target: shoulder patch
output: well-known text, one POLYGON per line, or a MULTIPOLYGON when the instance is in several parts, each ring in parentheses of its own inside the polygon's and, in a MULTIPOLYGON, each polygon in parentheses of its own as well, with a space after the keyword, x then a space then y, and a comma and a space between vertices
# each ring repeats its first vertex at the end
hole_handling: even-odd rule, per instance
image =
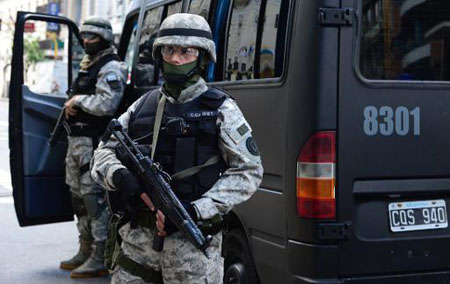
POLYGON ((246 136, 250 134, 252 130, 251 129, 249 125, 249 124, 244 121, 240 120, 231 127, 227 132, 231 139, 237 144, 246 136))
POLYGON ((116 74, 112 73, 110 73, 106 76, 106 80, 109 82, 113 81, 117 81, 119 80, 116 74))
POLYGON ((237 132, 242 136, 243 136, 250 130, 247 124, 245 123, 242 124, 242 125, 237 128, 237 132))
POLYGON ((255 140, 252 136, 249 136, 246 140, 246 146, 249 153, 255 156, 260 156, 260 153, 255 140))
POLYGON ((106 75, 106 80, 108 84, 112 89, 116 90, 121 88, 121 83, 117 75, 113 73, 110 73, 106 75))

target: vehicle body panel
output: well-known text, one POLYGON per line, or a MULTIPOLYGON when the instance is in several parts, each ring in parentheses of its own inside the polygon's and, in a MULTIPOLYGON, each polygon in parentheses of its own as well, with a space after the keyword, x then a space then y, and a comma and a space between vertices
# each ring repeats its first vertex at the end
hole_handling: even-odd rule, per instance
MULTIPOLYGON (((34 93, 24 84, 23 45, 23 39, 24 23, 28 20, 55 22, 68 27, 69 31, 69 43, 72 39, 72 34, 78 35, 78 28, 72 21, 66 18, 34 13, 19 12, 17 17, 13 53, 10 90, 9 133, 10 163, 15 207, 20 226, 31 225, 62 221, 73 220, 73 215, 70 203, 70 195, 64 181, 64 162, 66 143, 62 142, 58 143, 55 148, 50 150, 47 141, 54 123, 65 100, 64 96, 60 97, 34 93)), ((70 59, 66 72, 69 84, 71 80, 72 66, 70 59)), ((72 52, 70 47, 68 53, 72 52)))
MULTIPOLYGON (((356 41, 356 25, 341 28, 340 49, 338 119, 338 142, 337 185, 336 194, 338 205, 338 221, 352 223, 351 236, 339 243, 339 273, 341 277, 411 273, 448 270, 450 256, 441 249, 449 245, 449 233, 447 229, 392 233, 389 227, 388 204, 392 202, 443 199, 448 203, 449 176, 450 172, 447 166, 448 146, 450 142, 449 130, 450 124, 444 123, 448 118, 448 107, 450 100, 448 94, 449 84, 436 82, 372 81, 364 79, 359 72, 358 55, 359 45, 356 41), (409 131, 405 131, 404 120, 396 118, 393 133, 384 135, 390 122, 380 117, 379 121, 380 127, 378 133, 370 133, 372 126, 367 122, 370 118, 368 109, 382 109, 391 108, 395 116, 403 110, 412 111, 416 108, 420 110, 420 120, 414 120, 408 112, 409 131)), ((360 14, 360 1, 352 1, 344 0, 343 6, 352 8, 360 14)))

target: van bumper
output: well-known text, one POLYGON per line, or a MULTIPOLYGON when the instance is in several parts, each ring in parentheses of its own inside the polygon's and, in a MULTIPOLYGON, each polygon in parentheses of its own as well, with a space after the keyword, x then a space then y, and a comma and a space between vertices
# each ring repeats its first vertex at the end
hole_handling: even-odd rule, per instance
POLYGON ((320 283, 333 284, 340 284, 343 282, 338 279, 338 268, 339 264, 338 253, 338 245, 321 245, 305 243, 293 240, 289 240, 288 243, 289 267, 291 275, 291 282, 298 284, 320 283))
POLYGON ((293 240, 288 240, 288 251, 290 275, 290 283, 299 284, 395 284, 401 283, 404 284, 450 284, 450 271, 428 272, 389 275, 385 275, 366 277, 339 277, 338 268, 339 270, 338 245, 321 245, 304 243, 293 240))
POLYGON ((449 283, 450 275, 450 271, 446 271, 444 272, 423 273, 411 274, 405 274, 385 276, 365 277, 351 278, 341 279, 343 280, 335 279, 313 279, 296 276, 293 276, 291 283, 296 284, 381 284, 379 283, 388 284, 425 284, 445 284, 449 283))
POLYGON ((377 284, 381 283, 386 284, 396 284, 400 283, 405 284, 445 284, 450 283, 450 271, 439 271, 441 272, 424 273, 402 274, 383 276, 366 277, 366 278, 361 277, 355 278, 351 278, 343 279, 342 283, 347 284, 377 284))

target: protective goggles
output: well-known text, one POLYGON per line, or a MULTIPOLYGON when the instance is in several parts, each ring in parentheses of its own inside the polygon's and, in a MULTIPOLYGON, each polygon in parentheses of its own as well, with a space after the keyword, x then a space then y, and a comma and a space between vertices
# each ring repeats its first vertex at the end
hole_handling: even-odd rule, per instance
POLYGON ((86 33, 81 33, 81 36, 82 40, 92 40, 96 38, 97 37, 99 36, 93 33, 88 33, 84 32, 86 33))
POLYGON ((181 58, 184 59, 192 58, 193 57, 197 57, 199 54, 199 50, 195 48, 188 47, 170 46, 163 46, 161 49, 161 53, 163 57, 169 58, 176 54, 181 58))

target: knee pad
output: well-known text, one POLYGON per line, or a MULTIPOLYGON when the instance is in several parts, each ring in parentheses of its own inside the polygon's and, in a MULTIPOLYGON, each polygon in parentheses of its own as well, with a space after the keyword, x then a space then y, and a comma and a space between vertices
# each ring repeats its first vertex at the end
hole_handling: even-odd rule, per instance
POLYGON ((83 197, 84 203, 86 207, 87 214, 89 218, 96 218, 99 213, 100 212, 99 207, 97 200, 97 196, 95 195, 84 195, 83 197))
POLYGON ((89 218, 98 218, 102 211, 102 210, 106 208, 106 204, 103 198, 103 196, 94 194, 90 194, 88 195, 84 195, 83 197, 84 203, 86 207, 87 214, 89 218))
POLYGON ((84 198, 76 196, 77 195, 72 194, 71 198, 71 202, 72 206, 74 212, 78 219, 79 218, 85 216, 87 216, 88 213, 87 212, 86 207, 84 203, 84 198))

